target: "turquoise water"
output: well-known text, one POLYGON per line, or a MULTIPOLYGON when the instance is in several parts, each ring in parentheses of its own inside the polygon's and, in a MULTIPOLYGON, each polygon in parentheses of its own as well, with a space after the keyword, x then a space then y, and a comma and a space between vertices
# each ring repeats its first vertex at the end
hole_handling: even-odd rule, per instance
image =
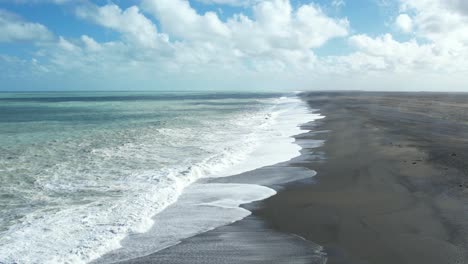
POLYGON ((92 93, 0 93, 0 262, 23 262, 40 263, 45 255, 50 262, 81 262, 93 259, 110 250, 117 248, 120 240, 131 232, 144 232, 151 224, 150 218, 175 201, 185 187, 199 178, 214 175, 246 158, 255 147, 259 137, 263 137, 275 120, 273 113, 280 109, 279 94, 231 93, 96 92, 92 93))

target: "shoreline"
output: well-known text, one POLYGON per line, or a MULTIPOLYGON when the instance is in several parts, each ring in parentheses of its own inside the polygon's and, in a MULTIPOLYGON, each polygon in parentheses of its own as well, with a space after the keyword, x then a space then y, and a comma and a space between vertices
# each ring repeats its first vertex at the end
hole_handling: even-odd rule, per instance
MULTIPOLYGON (((114 263, 125 264, 164 263, 180 264, 207 263, 219 264, 260 263, 321 264, 325 264, 327 259, 322 246, 306 239, 296 234, 286 233, 271 228, 264 219, 255 213, 267 198, 256 201, 239 205, 239 207, 252 213, 238 220, 195 235, 181 240, 178 244, 163 249, 148 255, 114 263)), ((307 184, 312 183, 316 174, 313 170, 290 166, 290 161, 268 166, 237 175, 220 178, 208 178, 205 184, 253 184, 248 182, 256 182, 280 192, 289 186, 293 186, 301 182, 307 184), (292 178, 279 180, 280 175, 288 175, 292 178), (273 181, 265 176, 273 176, 273 181)))
MULTIPOLYGON (((252 215, 237 222, 184 240, 180 244, 142 258, 121 263, 157 263, 159 256, 173 263, 220 263, 217 251, 230 249, 236 251, 238 255, 228 255, 221 263, 235 263, 236 257, 243 256, 243 263, 281 263, 281 259, 294 263, 311 263, 311 257, 321 256, 319 263, 339 264, 350 263, 435 263, 467 263, 468 223, 466 205, 468 201, 468 180, 465 175, 467 166, 464 157, 468 157, 468 144, 461 133, 468 133, 467 125, 461 122, 468 107, 464 102, 468 97, 456 98, 441 94, 419 94, 397 93, 387 94, 352 92, 321 93, 317 92, 302 95, 312 108, 319 108, 326 119, 312 122, 313 131, 297 136, 298 142, 302 142, 302 155, 289 162, 289 167, 314 169, 318 174, 310 179, 276 186, 278 193, 268 199, 242 206, 252 211, 252 215), (281 234, 282 247, 278 248, 253 239, 242 232, 249 230, 259 236, 281 234), (323 251, 306 250, 292 255, 289 246, 295 244, 289 239, 303 237, 303 242, 323 247, 323 251), (326 140, 324 145, 313 148, 307 148, 307 140, 326 140), (196 246, 198 253, 186 258, 178 258, 192 246, 196 246), (262 225, 253 231, 248 228, 252 220, 262 225), (235 247, 240 240, 248 247, 240 249, 235 247), (460 113, 441 120, 448 113, 460 113), (213 247, 221 241, 222 248, 213 247)), ((296 244, 295 247, 303 248, 304 244, 296 244)))
MULTIPOLYGON (((260 138, 257 147, 250 153, 246 159, 232 166, 219 175, 199 179, 185 188, 175 203, 169 205, 166 209, 152 217, 153 223, 151 229, 143 233, 131 233, 121 241, 121 248, 109 252, 94 260, 90 263, 113 263, 148 255, 168 249, 187 239, 220 227, 229 225, 245 218, 252 213, 241 205, 263 200, 276 194, 276 187, 283 183, 313 177, 315 172, 307 169, 294 172, 293 176, 289 178, 284 178, 291 173, 276 173, 277 167, 284 163, 288 163, 291 158, 300 156, 301 146, 295 143, 294 136, 306 132, 300 125, 305 122, 312 122, 323 117, 315 111, 311 111, 299 97, 282 97, 277 99, 278 106, 264 118, 272 123, 265 131, 266 138, 260 138), (276 177, 263 177, 258 172, 267 170, 276 177), (185 216, 190 213, 190 217, 185 216)), ((289 170, 286 166, 283 170, 289 170)))

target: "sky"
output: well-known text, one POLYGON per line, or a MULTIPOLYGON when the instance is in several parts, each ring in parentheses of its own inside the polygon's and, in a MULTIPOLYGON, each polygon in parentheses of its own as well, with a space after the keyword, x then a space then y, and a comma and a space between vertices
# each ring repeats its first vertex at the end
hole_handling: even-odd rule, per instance
POLYGON ((74 90, 211 90, 242 91, 345 90, 426 91, 468 91, 468 1, 462 0, 180 0, 0 0, 0 91, 74 90))

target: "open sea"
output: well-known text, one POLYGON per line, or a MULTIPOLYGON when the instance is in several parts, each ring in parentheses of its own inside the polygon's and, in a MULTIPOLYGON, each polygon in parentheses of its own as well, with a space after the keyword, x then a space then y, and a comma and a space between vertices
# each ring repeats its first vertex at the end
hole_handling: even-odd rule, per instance
MULTIPOLYGON (((201 185, 183 200, 185 204, 182 209, 162 220, 154 218, 170 205, 175 204, 184 191, 199 179, 232 175, 285 161, 299 155, 300 148, 291 136, 302 133, 298 125, 320 118, 293 94, 172 92, 42 92, 37 93, 0 93, 0 263, 88 263, 121 248, 123 240, 135 234, 143 234, 159 226, 158 232, 153 232, 152 246, 142 250, 137 254, 144 255, 176 243, 186 237, 241 219, 249 214, 247 210, 239 208, 239 204, 260 200, 275 194, 274 190, 260 185, 238 184, 201 185), (193 210, 193 205, 209 205, 211 209, 203 212, 203 217, 191 222, 201 210, 193 210)), ((124 259, 131 255, 120 254, 117 258, 124 259)))

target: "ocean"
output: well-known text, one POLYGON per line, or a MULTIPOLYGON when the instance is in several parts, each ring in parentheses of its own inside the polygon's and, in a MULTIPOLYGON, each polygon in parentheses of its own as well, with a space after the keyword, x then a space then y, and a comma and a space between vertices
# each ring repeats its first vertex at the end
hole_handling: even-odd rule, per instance
POLYGON ((151 234, 151 246, 140 245, 124 254, 116 254, 113 261, 150 253, 176 243, 182 239, 243 218, 250 213, 238 205, 274 196, 275 191, 264 186, 252 184, 217 184, 205 185, 198 183, 201 178, 224 177, 289 160, 299 155, 300 148, 291 136, 301 133, 300 125, 321 117, 312 111, 293 94, 253 93, 169 92, 39 92, 34 93, 0 93, 0 263, 88 263, 122 248, 122 241, 138 234, 151 234))

